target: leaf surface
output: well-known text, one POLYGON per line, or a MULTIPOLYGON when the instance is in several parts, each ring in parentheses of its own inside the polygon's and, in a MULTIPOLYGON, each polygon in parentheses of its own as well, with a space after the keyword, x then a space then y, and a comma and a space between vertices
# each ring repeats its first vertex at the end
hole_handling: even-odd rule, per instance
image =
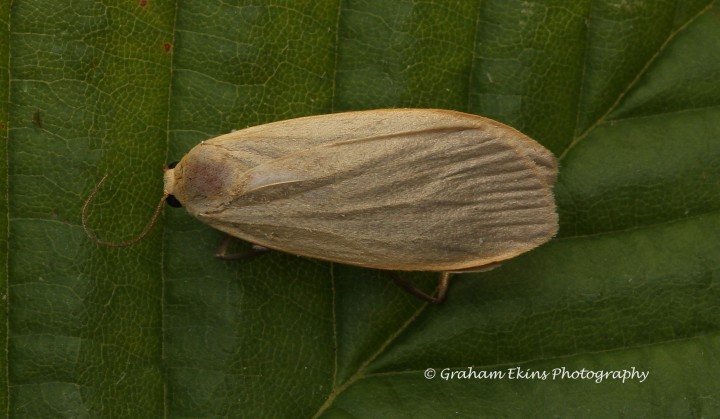
MULTIPOLYGON (((716 416, 720 410, 720 234, 720 6, 712 0, 614 1, 337 1, 173 2, 168 0, 48 2, 48 0, 0 1, 0 243, 5 269, 0 270, 2 336, 0 408, 10 416, 275 417, 614 416, 716 416), (275 253, 247 262, 218 261, 212 255, 222 236, 180 210, 168 209, 149 237, 132 248, 102 248, 87 238, 79 221, 83 203, 105 172, 111 174, 90 208, 89 226, 99 237, 120 242, 142 230, 162 192, 162 164, 177 160, 199 142, 235 129, 294 117, 342 111, 393 107, 448 108, 482 115, 507 123, 541 142, 560 158, 561 172, 555 189, 561 225, 557 239, 490 272, 456 275, 445 305, 428 307, 399 291, 383 273, 275 253), (597 378, 600 371, 649 372, 645 379, 597 378)), ((428 290, 434 286, 434 274, 402 274, 428 290)))

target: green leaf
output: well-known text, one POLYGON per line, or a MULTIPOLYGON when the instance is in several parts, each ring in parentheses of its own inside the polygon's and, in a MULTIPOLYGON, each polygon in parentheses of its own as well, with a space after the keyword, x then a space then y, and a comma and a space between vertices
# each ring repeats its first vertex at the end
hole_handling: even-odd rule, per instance
MULTIPOLYGON (((709 0, 620 1, 337 1, 173 2, 166 0, 50 2, 46 0, 0 1, 0 208, 1 310, 0 407, 10 417, 232 417, 659 416, 718 416, 720 409, 720 95, 720 4, 709 0), (560 159, 560 176, 555 189, 561 224, 557 239, 490 272, 455 275, 446 304, 429 307, 398 290, 383 273, 276 253, 246 262, 219 261, 212 257, 222 235, 180 210, 168 209, 147 238, 132 248, 102 248, 84 235, 80 215, 84 202, 104 173, 111 173, 90 207, 88 225, 101 238, 119 242, 142 231, 162 193, 162 165, 176 160, 201 141, 235 129, 305 115, 388 107, 428 107, 454 109, 487 116, 516 127, 550 148, 560 159), (626 380, 596 373, 628 370, 637 374, 626 380)), ((436 275, 404 273, 405 277, 431 290, 436 275)))
MULTIPOLYGON (((0 1, 0 132, 0 181, 0 253, 3 261, 0 265, 0 300, 4 309, 0 311, 0 334, 0 345, 7 349, 8 341, 7 313, 8 303, 8 236, 9 216, 8 201, 8 139, 9 71, 8 67, 9 59, 9 42, 3 40, 8 40, 8 33, 9 1, 0 1)), ((8 351, 0 351, 0 388, 8 389, 8 351)), ((8 391, 0 391, 0 412, 8 412, 8 391)))

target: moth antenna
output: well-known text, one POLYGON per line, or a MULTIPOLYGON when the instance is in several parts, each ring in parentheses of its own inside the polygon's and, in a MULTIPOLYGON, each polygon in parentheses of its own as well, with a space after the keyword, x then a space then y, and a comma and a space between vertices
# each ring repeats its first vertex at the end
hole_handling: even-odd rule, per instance
POLYGON ((96 186, 86 201, 82 209, 82 222, 83 228, 87 236, 98 244, 108 247, 116 248, 132 246, 144 238, 151 231, 159 217, 164 203, 168 196, 168 194, 164 194, 161 198, 152 218, 140 234, 129 240, 121 242, 111 242, 100 239, 89 229, 87 221, 88 217, 88 209, 91 203, 94 199, 99 190, 107 178, 110 173, 106 173, 96 186))

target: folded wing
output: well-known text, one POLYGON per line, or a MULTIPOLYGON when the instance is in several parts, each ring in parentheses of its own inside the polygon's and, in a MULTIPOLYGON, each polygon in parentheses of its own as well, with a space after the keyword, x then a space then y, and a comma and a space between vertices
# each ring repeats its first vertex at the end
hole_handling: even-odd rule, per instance
POLYGON ((556 163, 549 152, 519 132, 494 125, 456 126, 430 127, 326 143, 258 164, 238 179, 238 191, 224 206, 197 216, 214 227, 251 242, 295 254, 349 264, 386 269, 411 270, 460 270, 504 260, 531 249, 548 240, 557 232, 557 218, 552 192, 556 163))

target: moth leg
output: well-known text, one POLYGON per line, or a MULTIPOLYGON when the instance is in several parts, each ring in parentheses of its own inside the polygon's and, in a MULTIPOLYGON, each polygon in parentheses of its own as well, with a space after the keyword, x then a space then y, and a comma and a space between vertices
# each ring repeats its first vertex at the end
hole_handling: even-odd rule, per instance
POLYGON ((501 266, 503 264, 500 262, 493 262, 487 264, 469 268, 462 269, 457 271, 452 271, 452 273, 456 273, 477 272, 484 272, 492 270, 497 268, 501 266))
POLYGON ((264 254, 270 251, 270 249, 257 245, 253 244, 251 250, 242 251, 228 254, 228 249, 230 245, 235 239, 233 236, 227 235, 222 241, 216 251, 215 257, 225 260, 233 260, 250 259, 264 254))
POLYGON ((434 297, 424 292, 408 282, 402 279, 394 272, 389 272, 395 284, 410 294, 419 299, 434 304, 441 304, 444 300, 449 287, 451 272, 440 272, 438 282, 437 290, 437 295, 434 297))

